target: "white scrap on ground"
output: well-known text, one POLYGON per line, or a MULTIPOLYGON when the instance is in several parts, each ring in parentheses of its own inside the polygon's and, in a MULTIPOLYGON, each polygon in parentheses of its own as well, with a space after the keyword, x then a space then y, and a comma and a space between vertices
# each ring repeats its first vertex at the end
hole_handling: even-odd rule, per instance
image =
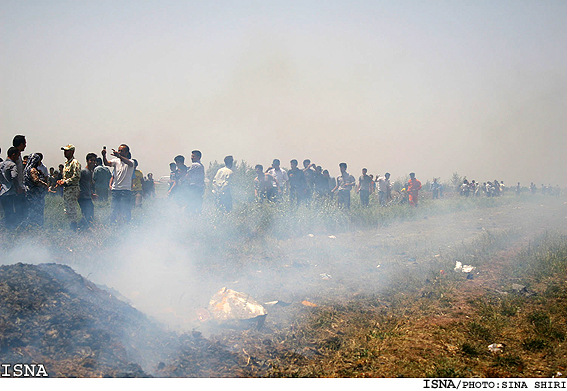
POLYGON ((500 353, 503 351, 504 347, 504 345, 502 344, 492 343, 494 344, 489 345, 488 348, 490 352, 495 353, 500 353))
POLYGON ((330 239, 336 239, 336 236, 332 235, 328 236, 330 239))
POLYGON ((456 264, 454 270, 457 272, 469 273, 476 269, 477 268, 471 265, 463 265, 460 261, 456 261, 456 264))
POLYGON ((223 287, 211 299, 209 303, 208 310, 211 313, 212 317, 218 321, 239 320, 253 319, 254 318, 267 315, 267 312, 265 308, 248 294, 239 292, 223 287))

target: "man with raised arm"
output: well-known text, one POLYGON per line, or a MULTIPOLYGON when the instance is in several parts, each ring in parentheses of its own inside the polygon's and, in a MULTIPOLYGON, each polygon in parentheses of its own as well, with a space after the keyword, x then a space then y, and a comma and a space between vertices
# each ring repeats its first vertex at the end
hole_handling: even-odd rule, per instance
POLYGON ((132 179, 134 171, 134 163, 131 159, 129 147, 125 144, 121 144, 117 151, 113 149, 111 154, 114 158, 107 160, 106 154, 107 152, 105 147, 101 152, 103 160, 104 166, 112 167, 113 171, 111 189, 112 201, 112 211, 110 219, 111 223, 117 223, 119 218, 123 218, 125 222, 129 222, 131 218, 132 194, 132 179))

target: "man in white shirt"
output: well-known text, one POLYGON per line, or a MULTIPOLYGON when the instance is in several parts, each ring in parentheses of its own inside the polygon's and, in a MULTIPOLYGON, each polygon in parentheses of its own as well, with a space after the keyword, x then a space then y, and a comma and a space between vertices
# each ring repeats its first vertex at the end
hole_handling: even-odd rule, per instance
POLYGON ((379 202, 381 206, 385 206, 386 202, 386 201, 390 199, 391 191, 391 184, 389 179, 390 177, 390 173, 386 173, 383 177, 378 177, 376 180, 378 186, 379 202))
POLYGON ((268 174, 274 177, 277 190, 277 199, 281 200, 283 195, 284 191, 286 191, 289 185, 289 178, 287 173, 284 169, 280 168, 280 159, 274 159, 273 162, 272 167, 268 170, 268 174))
POLYGON ((226 156, 224 159, 225 167, 220 168, 217 172, 213 180, 213 191, 216 196, 218 207, 225 211, 229 213, 232 209, 232 201, 231 188, 233 172, 232 169, 234 160, 232 156, 226 156))
POLYGON ((202 206, 205 182, 205 173, 203 164, 201 162, 202 153, 198 150, 192 150, 191 157, 192 164, 188 167, 186 176, 188 187, 188 212, 193 213, 200 213, 202 206))
POLYGON ((111 191, 112 197, 112 211, 110 219, 111 223, 116 223, 121 216, 127 222, 131 220, 132 192, 132 179, 134 171, 134 163, 131 159, 129 147, 125 144, 121 144, 116 152, 113 148, 112 156, 115 156, 111 160, 107 160, 106 155, 106 147, 101 152, 104 165, 113 168, 111 191))

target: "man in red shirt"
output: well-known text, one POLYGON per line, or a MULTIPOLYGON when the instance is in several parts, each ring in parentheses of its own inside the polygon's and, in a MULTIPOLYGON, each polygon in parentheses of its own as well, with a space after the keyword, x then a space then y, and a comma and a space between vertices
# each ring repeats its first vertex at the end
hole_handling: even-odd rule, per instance
POLYGON ((417 206, 418 202, 418 193, 421 188, 421 182, 415 178, 415 173, 411 172, 413 173, 408 174, 410 175, 410 180, 408 183, 408 188, 407 188, 409 196, 409 204, 414 207, 417 206))

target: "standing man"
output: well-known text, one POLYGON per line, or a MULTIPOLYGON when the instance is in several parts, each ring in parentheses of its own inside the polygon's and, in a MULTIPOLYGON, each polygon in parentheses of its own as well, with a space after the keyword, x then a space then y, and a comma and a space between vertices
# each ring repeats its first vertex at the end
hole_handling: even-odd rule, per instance
POLYGON ((143 183, 143 194, 144 198, 151 198, 155 197, 155 185, 152 173, 148 173, 146 178, 143 183))
POLYGON ((174 159, 173 167, 170 163, 170 172, 171 170, 170 179, 170 186, 168 192, 168 196, 172 196, 180 207, 185 208, 187 207, 189 197, 188 192, 187 172, 188 168, 184 163, 185 159, 183 155, 177 155, 174 159))
POLYGON ((232 197, 231 193, 233 170, 232 172, 233 162, 233 156, 226 156, 224 159, 225 166, 219 169, 216 174, 213 180, 213 192, 216 196, 217 203, 220 209, 226 212, 230 212, 232 209, 232 197))
POLYGON ((198 149, 191 152, 191 158, 192 164, 188 169, 186 174, 188 187, 188 194, 189 198, 188 207, 190 213, 200 213, 202 206, 204 191, 204 184, 205 174, 204 167, 200 161, 202 156, 201 152, 198 149))
POLYGON ((81 164, 74 158, 75 146, 71 144, 60 148, 64 151, 64 154, 66 160, 63 171, 63 178, 57 181, 58 185, 63 187, 63 194, 65 213, 70 224, 71 231, 76 231, 78 223, 78 214, 77 207, 80 190, 79 185, 81 173, 81 164))
POLYGON ((309 160, 311 159, 305 159, 303 162, 304 170, 303 168, 306 185, 304 193, 305 193, 305 198, 307 203, 309 203, 312 197, 315 187, 315 183, 316 165, 309 160))
POLYGON ((369 204, 369 198, 371 190, 372 184, 372 179, 367 173, 367 168, 362 168, 362 174, 359 178, 359 183, 357 188, 357 192, 359 193, 362 206, 367 207, 369 204))
POLYGON ((78 201, 83 216, 79 224, 80 228, 91 228, 94 222, 94 208, 93 199, 96 199, 95 191, 93 180, 93 172, 97 164, 97 156, 93 153, 89 153, 86 157, 87 164, 85 169, 81 170, 81 174, 79 184, 80 192, 78 201))
POLYGON ((18 187, 18 171, 16 163, 20 156, 20 150, 15 147, 9 147, 7 154, 7 159, 0 163, 0 202, 2 205, 4 212, 4 222, 7 229, 15 229, 19 223, 16 208, 16 199, 18 195, 17 191, 18 187))
POLYGON ((295 159, 293 159, 289 162, 291 167, 288 173, 290 190, 289 197, 291 205, 299 205, 305 198, 306 191, 307 185, 304 171, 298 168, 298 161, 295 159))
POLYGON ((314 183, 315 193, 318 198, 328 197, 331 189, 329 179, 323 173, 321 166, 316 166, 314 178, 314 183))
POLYGON ((353 187, 357 182, 353 176, 346 172, 347 164, 343 162, 339 164, 341 175, 337 179, 337 184, 333 190, 333 192, 337 192, 338 196, 337 196, 339 208, 344 207, 350 210, 350 192, 353 187))
POLYGON ((273 162, 272 167, 268 170, 268 174, 274 177, 276 185, 277 193, 277 199, 281 201, 284 191, 288 190, 289 182, 289 178, 287 173, 284 169, 280 168, 280 159, 274 159, 273 162))
POLYGON ((14 204, 16 212, 16 218, 18 225, 27 215, 27 201, 25 197, 23 182, 24 170, 25 166, 24 162, 22 158, 22 154, 25 149, 27 144, 25 136, 21 135, 16 135, 13 139, 13 147, 17 148, 20 152, 19 156, 15 162, 17 169, 18 173, 16 186, 16 197, 14 200, 15 204, 14 204))
MULTIPOLYGON (((438 182, 437 178, 433 178, 433 183, 431 184, 432 196, 433 199, 438 199, 439 197, 439 190, 440 186, 438 182)), ((478 185, 477 188, 478 190, 478 185)))
POLYGON ((92 176, 94 183, 94 192, 97 196, 96 200, 107 202, 109 194, 110 180, 112 175, 108 167, 104 166, 101 158, 97 158, 97 165, 94 169, 92 176))
POLYGON ((409 202, 410 206, 412 206, 417 207, 418 203, 418 193, 421 188, 421 182, 415 178, 415 173, 411 172, 413 173, 408 174, 410 175, 410 179, 408 183, 408 188, 409 202))
POLYGON ((134 206, 139 208, 142 204, 143 192, 143 183, 144 179, 143 174, 138 168, 138 163, 137 159, 132 159, 134 162, 134 175, 132 179, 132 194, 134 201, 134 206))
POLYGON ((384 177, 379 177, 375 180, 378 184, 378 188, 379 202, 381 206, 385 206, 387 201, 389 197, 391 186, 389 178, 390 178, 390 173, 385 173, 384 177))
POLYGON ((129 147, 125 144, 121 144, 116 152, 113 148, 111 156, 115 157, 107 161, 106 154, 106 147, 101 152, 104 165, 113 168, 111 189, 112 201, 112 211, 110 219, 110 223, 117 223, 121 216, 125 222, 129 222, 131 218, 131 199, 132 179, 134 171, 134 163, 130 158, 130 152, 129 147))

